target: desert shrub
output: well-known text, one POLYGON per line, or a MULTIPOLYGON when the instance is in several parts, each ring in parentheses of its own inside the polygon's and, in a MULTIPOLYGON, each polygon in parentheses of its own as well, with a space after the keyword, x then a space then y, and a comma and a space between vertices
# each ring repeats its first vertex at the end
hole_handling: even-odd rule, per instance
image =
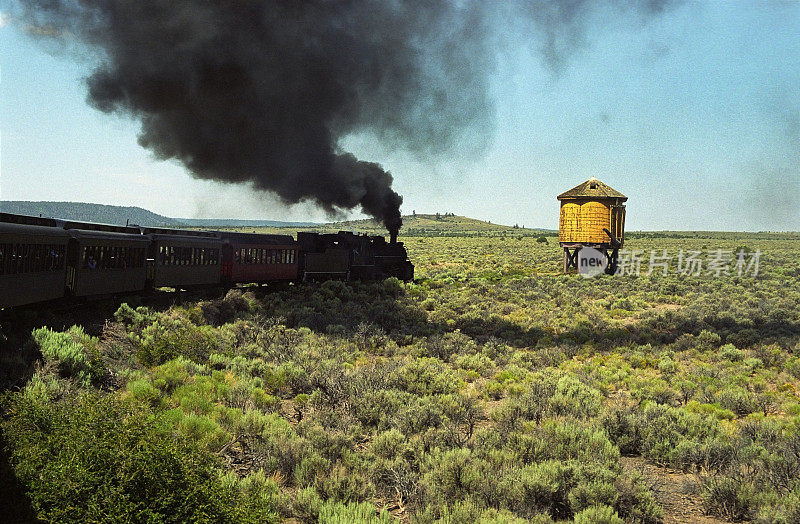
POLYGON ((302 521, 310 524, 318 522, 320 511, 324 503, 312 486, 299 490, 293 501, 292 507, 294 515, 300 518, 302 521))
POLYGON ((425 467, 426 471, 421 480, 424 500, 430 504, 446 507, 449 501, 463 500, 473 491, 477 491, 478 487, 484 480, 481 473, 472 457, 471 451, 467 449, 454 449, 444 452, 436 450, 428 457, 425 467))
POLYGON ((454 366, 459 369, 474 371, 481 375, 487 374, 494 366, 494 364, 490 358, 483 354, 475 354, 473 355, 463 355, 455 357, 453 361, 454 366))
POLYGON ((756 397, 751 393, 743 388, 739 387, 728 387, 719 392, 716 400, 723 408, 728 409, 737 415, 742 416, 752 413, 758 409, 758 405, 756 397))
POLYGON ((574 514, 574 508, 580 506, 586 498, 607 496, 614 500, 613 484, 609 487, 595 484, 598 489, 593 492, 581 486, 596 479, 598 474, 611 481, 614 475, 609 471, 600 472, 589 466, 585 467, 576 461, 563 462, 555 460, 547 460, 541 463, 510 469, 498 484, 499 496, 502 505, 523 516, 530 517, 540 513, 546 513, 555 519, 571 518, 574 514))
MULTIPOLYGON (((692 413, 687 410, 653 403, 645 405, 643 410, 627 408, 609 411, 603 418, 603 427, 607 430, 612 442, 616 443, 622 453, 631 454, 640 454, 659 463, 671 463, 676 459, 675 450, 680 442, 685 441, 698 445, 719 435, 721 431, 718 420, 711 416, 699 413, 692 413)), ((688 464, 681 464, 682 468, 688 464)))
POLYGON ((586 418, 591 417, 597 414, 601 406, 602 397, 601 393, 597 390, 584 384, 572 375, 565 375, 558 380, 553 395, 549 401, 549 411, 554 414, 559 415, 566 415, 578 418, 586 418))
POLYGON ((722 340, 719 334, 708 330, 703 330, 694 338, 698 344, 703 350, 707 350, 715 348, 720 346, 722 340))
POLYGON ((135 330, 137 331, 151 322, 158 316, 153 313, 146 307, 140 306, 134 309, 126 303, 122 303, 118 309, 114 314, 114 319, 125 326, 126 328, 135 330))
POLYGON ((321 497, 330 501, 336 501, 345 503, 366 501, 375 495, 375 489, 371 482, 364 478, 355 471, 346 467, 339 462, 325 475, 317 475, 314 486, 321 497))
POLYGON ((321 524, 349 524, 355 522, 370 524, 388 524, 392 522, 392 518, 386 509, 382 509, 379 513, 373 504, 367 502, 343 504, 339 502, 333 502, 330 501, 323 503, 319 510, 318 522, 321 524))
POLYGON ((571 490, 568 496, 572 510, 576 513, 576 518, 586 510, 601 505, 615 506, 618 496, 615 485, 610 482, 592 479, 585 482, 581 482, 571 490))
POLYGON ((586 509, 575 515, 574 522, 577 524, 624 524, 623 519, 618 516, 616 512, 612 507, 605 505, 595 505, 586 509))
POLYGON ((400 374, 405 390, 416 395, 429 395, 453 393, 459 390, 462 385, 454 371, 437 358, 416 358, 408 361, 400 370, 400 374))
MULTIPOLYGON (((26 486, 34 508, 42 519, 63 522, 108 521, 126 521, 132 518, 141 521, 183 522, 196 520, 230 522, 250 519, 240 504, 241 493, 222 482, 220 467, 215 456, 200 451, 187 440, 179 438, 139 404, 122 401, 114 397, 85 394, 64 399, 58 403, 36 402, 17 394, 6 399, 7 418, 3 423, 3 430, 8 441, 11 461, 17 476, 26 486)), ((273 508, 261 507, 260 515, 272 521, 277 521, 273 508)))
POLYGON ((228 492, 232 492, 236 495, 237 511, 240 522, 257 523, 266 523, 279 522, 278 508, 285 504, 275 481, 264 474, 262 469, 240 478, 232 473, 228 473, 222 477, 222 485, 228 492))
POLYGON ((145 379, 140 379, 133 381, 127 383, 127 388, 136 399, 146 404, 149 404, 155 407, 161 402, 161 392, 151 384, 149 380, 145 379))
POLYGON ((770 504, 765 504, 760 508, 755 522, 759 524, 787 524, 800 522, 800 490, 796 490, 788 494, 779 498, 770 504))
POLYGON ((353 413, 356 419, 365 426, 375 428, 382 431, 394 425, 399 427, 402 423, 402 412, 411 403, 414 396, 406 392, 393 389, 386 390, 369 391, 360 396, 353 399, 352 404, 353 413))
POLYGON ((241 313, 250 311, 255 305, 252 300, 252 297, 247 296, 237 289, 233 289, 228 291, 224 299, 198 303, 198 305, 201 313, 206 322, 212 325, 220 325, 232 320, 241 313))
POLYGON ((144 366, 156 366, 180 356, 198 362, 206 362, 211 354, 215 352, 223 352, 223 348, 230 345, 230 341, 221 337, 220 332, 209 326, 199 326, 195 324, 183 313, 179 311, 172 311, 170 315, 165 315, 145 327, 138 338, 139 346, 137 357, 144 366))
POLYGON ((704 479, 701 484, 704 507, 708 513, 733 521, 740 521, 750 519, 755 508, 756 501, 753 486, 741 478, 722 476, 711 476, 704 479))
POLYGON ((745 356, 744 352, 738 349, 732 344, 728 343, 719 348, 719 357, 724 360, 727 360, 731 362, 738 362, 742 360, 745 356))
POLYGON ((36 329, 32 333, 32 339, 39 348, 46 361, 54 364, 58 371, 59 375, 65 378, 73 378, 84 386, 88 386, 99 381, 105 373, 103 362, 97 346, 99 340, 86 334, 81 326, 73 326, 65 332, 58 332, 45 328, 36 329))
POLYGON ((258 434, 245 438, 253 456, 254 465, 265 470, 268 475, 278 471, 286 478, 293 478, 295 469, 305 457, 310 456, 312 451, 309 442, 297 434, 294 428, 283 418, 276 414, 270 414, 259 417, 256 429, 258 434))
POLYGON ((645 484, 641 475, 637 473, 630 473, 626 472, 616 478, 614 482, 617 494, 616 502, 614 506, 618 514, 623 516, 630 521, 645 524, 655 524, 661 522, 664 513, 662 509, 657 503, 652 492, 645 484))

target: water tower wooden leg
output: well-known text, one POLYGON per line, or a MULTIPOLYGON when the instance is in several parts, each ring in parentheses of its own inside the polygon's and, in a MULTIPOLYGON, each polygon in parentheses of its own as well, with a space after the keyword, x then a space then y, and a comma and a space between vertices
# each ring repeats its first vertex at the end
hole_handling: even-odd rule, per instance
POLYGON ((566 274, 572 269, 578 270, 578 255, 581 247, 576 247, 571 249, 568 247, 564 247, 564 273, 566 274))
POLYGON ((608 260, 608 264, 606 268, 606 273, 612 275, 616 273, 618 266, 618 248, 613 248, 610 253, 606 250, 606 256, 608 260))

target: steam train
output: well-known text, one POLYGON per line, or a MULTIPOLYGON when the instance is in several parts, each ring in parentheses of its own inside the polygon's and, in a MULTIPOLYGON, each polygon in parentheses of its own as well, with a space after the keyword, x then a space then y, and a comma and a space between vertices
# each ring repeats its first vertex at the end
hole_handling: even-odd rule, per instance
POLYGON ((115 226, 0 213, 0 309, 54 300, 65 297, 89 297, 139 292, 160 287, 184 289, 212 286, 333 279, 360 280, 380 279, 393 276, 403 280, 413 280, 414 268, 403 245, 393 233, 388 243, 382 236, 370 236, 341 231, 335 234, 299 232, 296 240, 290 235, 183 230, 134 226, 115 226))

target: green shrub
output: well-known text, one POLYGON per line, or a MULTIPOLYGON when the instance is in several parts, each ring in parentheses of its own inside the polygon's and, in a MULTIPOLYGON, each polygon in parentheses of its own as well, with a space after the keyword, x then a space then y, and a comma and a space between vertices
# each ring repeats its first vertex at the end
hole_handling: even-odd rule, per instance
POLYGON ((206 363, 212 353, 224 353, 233 343, 232 335, 226 331, 208 326, 195 324, 190 314, 186 311, 176 309, 161 315, 151 323, 142 329, 141 335, 137 337, 139 348, 137 352, 137 357, 144 366, 156 366, 180 356, 198 363, 206 363))
POLYGON ((586 509, 575 515, 574 522, 577 524, 624 524, 623 519, 619 517, 613 508, 605 505, 596 505, 586 509))
POLYGON ((369 524, 390 524, 393 520, 388 512, 385 508, 379 512, 376 510, 375 506, 367 502, 357 503, 352 502, 345 504, 338 502, 327 501, 320 507, 318 521, 321 524, 350 524, 355 522, 369 524))
POLYGON ((704 479, 701 485, 704 507, 708 513, 733 521, 747 520, 752 516, 756 502, 753 486, 743 479, 723 476, 712 476, 704 479))
POLYGON ((32 333, 32 338, 39 348, 45 360, 56 365, 59 375, 66 378, 74 378, 81 384, 85 386, 98 382, 106 372, 97 345, 99 340, 86 334, 81 326, 73 326, 65 332, 56 332, 46 328, 35 329, 32 333))
POLYGON ((114 314, 114 319, 128 328, 138 330, 153 321, 158 316, 151 312, 148 308, 140 306, 135 309, 131 308, 127 303, 122 303, 118 309, 114 314))
POLYGON ((294 514, 304 522, 309 523, 316 523, 319 519, 319 513, 324 503, 312 486, 299 490, 293 502, 292 507, 294 514))
MULTIPOLYGON (((26 486, 34 509, 41 519, 66 522, 107 521, 155 521, 166 522, 207 521, 232 522, 254 520, 241 503, 244 494, 222 481, 220 465, 214 456, 200 451, 188 441, 179 438, 141 405, 122 401, 114 397, 84 394, 57 402, 35 402, 21 395, 15 395, 6 400, 8 417, 2 424, 9 446, 10 460, 18 479, 26 486)), ((259 515, 271 521, 278 520, 273 508, 260 506, 259 515)))

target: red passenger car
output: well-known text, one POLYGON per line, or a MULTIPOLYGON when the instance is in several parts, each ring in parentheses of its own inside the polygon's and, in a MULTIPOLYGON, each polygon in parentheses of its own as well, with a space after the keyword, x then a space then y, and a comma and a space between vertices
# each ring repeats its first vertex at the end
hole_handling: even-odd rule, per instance
POLYGON ((235 283, 261 283, 275 281, 289 281, 298 279, 298 245, 291 235, 270 235, 224 232, 219 232, 223 242, 222 273, 222 282, 235 283))

